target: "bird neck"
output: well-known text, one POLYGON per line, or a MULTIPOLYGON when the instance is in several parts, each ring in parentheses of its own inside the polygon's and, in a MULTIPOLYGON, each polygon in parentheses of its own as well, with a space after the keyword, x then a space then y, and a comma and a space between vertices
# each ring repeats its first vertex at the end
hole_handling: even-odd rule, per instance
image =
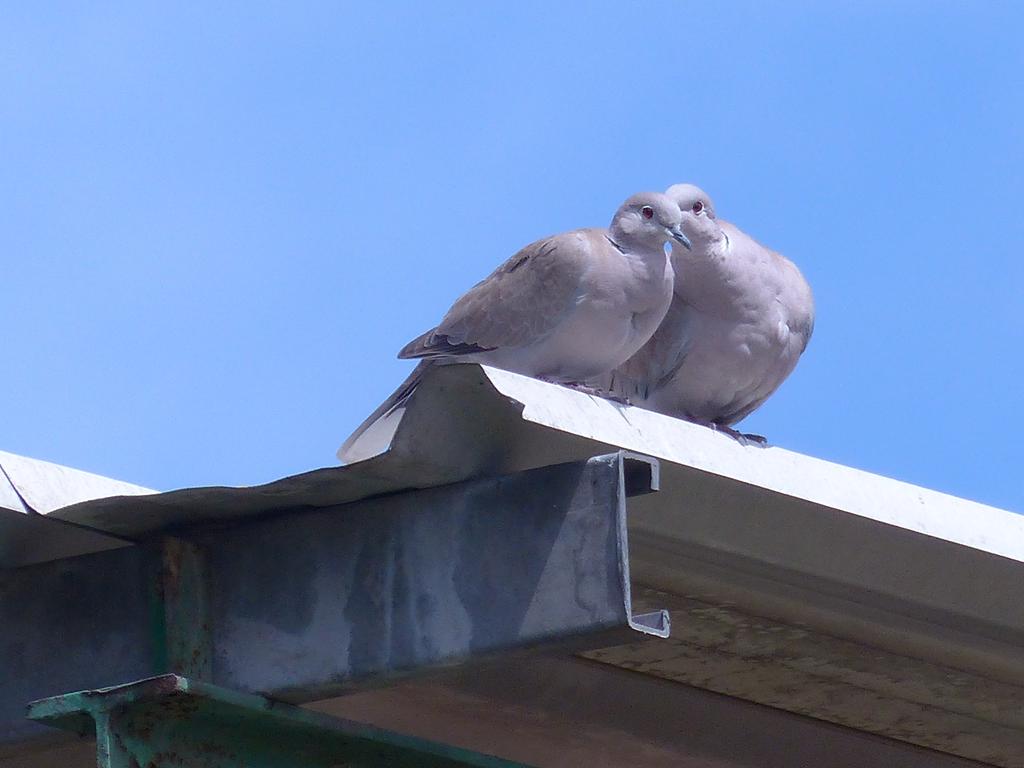
POLYGON ((664 253, 664 239, 654 243, 649 236, 642 236, 632 230, 619 225, 616 221, 609 229, 607 238, 616 249, 624 255, 635 255, 646 259, 664 253))
POLYGON ((682 278, 676 281, 675 292, 693 306, 701 306, 721 300, 723 296, 731 295, 738 290, 737 276, 741 273, 744 265, 737 260, 733 241, 724 230, 717 228, 716 232, 700 237, 691 236, 693 250, 687 250, 679 246, 673 246, 672 263, 676 275, 682 278))
POLYGON ((625 255, 627 250, 621 245, 610 235, 606 235, 606 238, 610 244, 622 254, 625 255))
POLYGON ((617 242, 609 236, 608 239, 620 255, 622 263, 634 279, 645 285, 655 285, 661 283, 665 278, 666 272, 671 269, 670 259, 663 245, 653 249, 645 246, 637 247, 629 247, 617 242))
POLYGON ((711 252, 723 252, 729 250, 730 242, 725 230, 717 220, 702 217, 689 226, 684 226, 684 230, 690 239, 693 246, 692 253, 697 254, 711 252))

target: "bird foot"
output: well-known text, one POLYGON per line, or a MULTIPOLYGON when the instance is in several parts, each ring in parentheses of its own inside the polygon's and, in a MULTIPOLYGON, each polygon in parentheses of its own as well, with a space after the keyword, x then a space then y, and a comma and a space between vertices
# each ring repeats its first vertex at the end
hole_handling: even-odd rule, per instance
POLYGON ((632 405, 627 397, 617 394, 613 392, 579 382, 569 382, 562 385, 576 391, 593 396, 599 397, 624 405, 632 405))
POLYGON ((749 433, 744 433, 725 425, 711 423, 708 426, 715 431, 724 433, 735 440, 744 447, 753 444, 763 448, 768 446, 768 442, 766 437, 760 435, 749 433))
POLYGON ((537 378, 550 383, 554 383, 579 392, 593 396, 600 397, 627 406, 633 405, 627 397, 581 382, 574 382, 556 381, 539 375, 537 378))
POLYGON ((625 406, 632 406, 633 404, 628 397, 607 391, 597 390, 596 394, 600 397, 625 406))

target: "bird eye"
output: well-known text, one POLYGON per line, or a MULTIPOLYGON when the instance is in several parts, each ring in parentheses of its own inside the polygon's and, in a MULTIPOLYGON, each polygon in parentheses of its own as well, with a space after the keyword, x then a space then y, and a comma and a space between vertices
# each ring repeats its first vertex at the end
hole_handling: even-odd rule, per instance
POLYGON ((703 211, 704 207, 703 202, 698 200, 692 205, 692 210, 694 214, 699 214, 703 211))
POLYGON ((649 206, 643 206, 640 211, 643 218, 647 219, 651 219, 654 214, 653 208, 649 206))

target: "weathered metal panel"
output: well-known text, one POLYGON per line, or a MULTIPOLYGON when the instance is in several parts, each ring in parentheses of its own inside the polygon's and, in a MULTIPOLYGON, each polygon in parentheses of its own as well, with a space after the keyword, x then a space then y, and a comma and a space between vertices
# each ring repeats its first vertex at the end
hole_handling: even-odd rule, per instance
POLYGON ((168 675, 113 688, 72 693, 34 702, 29 708, 30 718, 85 735, 96 733, 98 768, 179 768, 184 765, 193 768, 332 768, 374 768, 387 765, 396 768, 514 768, 518 765, 498 758, 398 734, 190 680, 178 676, 168 675))
POLYGON ((129 541, 31 512, 14 511, 0 507, 0 568, 16 568, 57 559, 122 547, 131 545, 129 541))
POLYGON ((140 547, 129 547, 0 572, 0 743, 18 741, 45 730, 41 726, 24 720, 24 708, 28 701, 66 691, 132 681, 152 674, 151 605, 148 589, 152 574, 150 557, 140 547))
POLYGON ((728 606, 651 590, 642 590, 643 599, 671 608, 675 629, 674 636, 664 642, 624 645, 583 652, 585 658, 649 676, 674 681, 906 742, 996 766, 1019 768, 1024 762, 1024 686, 838 638, 806 627, 783 623, 728 606))
MULTIPOLYGON (((500 755, 505 758, 553 768, 982 768, 987 765, 871 734, 645 674, 567 656, 548 655, 527 660, 503 659, 483 668, 455 669, 443 675, 418 678, 317 703, 316 710, 432 740, 500 755)), ((651 640, 645 647, 671 647, 671 643, 651 640)))
POLYGON ((630 624, 628 561, 625 536, 625 485, 623 457, 613 455, 582 462, 389 497, 346 507, 294 514, 199 538, 208 553, 215 656, 213 681, 226 687, 285 695, 293 689, 300 701, 366 677, 391 674, 507 648, 630 624))
MULTIPOLYGON (((778 449, 745 448, 706 429, 497 370, 468 365, 446 367, 430 374, 401 420, 390 452, 348 467, 319 470, 254 488, 189 489, 155 496, 94 501, 54 511, 53 515, 133 537, 208 520, 228 524, 287 509, 325 508, 371 496, 571 461, 621 445, 662 459, 665 492, 631 504, 630 525, 634 573, 642 583, 739 607, 748 613, 816 628, 820 633, 1009 684, 1024 681, 1024 615, 1018 587, 1024 574, 1024 517, 778 449)), ((323 616, 305 615, 302 600, 251 620, 284 665, 292 662, 283 651, 306 652, 288 633, 309 619, 309 628, 323 626, 323 616)), ((367 580, 382 602, 371 606, 391 628, 405 598, 401 568, 391 564, 367 580)), ((837 704, 833 682, 803 678, 823 714, 837 704)), ((918 732, 941 737, 946 724, 935 712, 920 710, 918 732)), ((900 674, 901 661, 879 653, 873 675, 900 674)), ((402 658, 389 633, 376 652, 384 664, 402 658)), ((734 681, 724 677, 714 684, 747 685, 757 674, 741 670, 734 681)), ((942 690, 959 706, 971 703, 970 689, 959 700, 950 686, 942 690)), ((338 565, 328 576, 351 589, 338 565)), ((199 538, 193 544, 217 548, 216 538, 199 538)), ((373 500, 337 510, 373 509, 373 500)), ((266 552, 274 552, 270 542, 253 541, 266 552)), ((329 686, 337 683, 335 668, 327 677, 329 686)), ((392 563, 407 562, 396 552, 392 563)))
POLYGON ((17 740, 32 734, 19 715, 25 701, 66 691, 137 679, 156 672, 188 670, 229 688, 306 701, 360 682, 515 647, 604 636, 602 631, 633 627, 647 633, 667 635, 667 615, 662 612, 634 619, 631 613, 625 515, 625 496, 657 488, 656 462, 615 454, 586 461, 318 510, 294 511, 229 527, 181 530, 176 538, 158 537, 148 544, 0 573, 0 617, 3 672, 0 676, 0 742, 17 740))

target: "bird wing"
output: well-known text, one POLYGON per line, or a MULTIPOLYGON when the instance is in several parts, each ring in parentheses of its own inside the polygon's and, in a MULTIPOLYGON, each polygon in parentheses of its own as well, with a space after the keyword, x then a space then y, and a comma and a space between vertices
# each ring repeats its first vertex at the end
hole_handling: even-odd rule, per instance
POLYGON ((670 381, 682 365, 690 346, 691 338, 693 309, 679 295, 674 295, 667 314, 654 334, 643 347, 628 360, 612 372, 606 387, 617 394, 642 402, 670 381))
POLYGON ((787 325, 791 334, 796 335, 800 343, 800 354, 804 352, 813 333, 815 317, 815 307, 811 288, 796 264, 776 251, 760 246, 768 252, 769 257, 774 263, 774 267, 780 277, 777 300, 785 309, 787 317, 787 325))
POLYGON ((399 354, 400 358, 455 356, 506 347, 521 347, 539 341, 552 332, 576 305, 582 291, 582 282, 595 237, 604 236, 597 230, 579 230, 542 239, 523 248, 465 294, 453 305, 439 325, 406 345, 399 354))

